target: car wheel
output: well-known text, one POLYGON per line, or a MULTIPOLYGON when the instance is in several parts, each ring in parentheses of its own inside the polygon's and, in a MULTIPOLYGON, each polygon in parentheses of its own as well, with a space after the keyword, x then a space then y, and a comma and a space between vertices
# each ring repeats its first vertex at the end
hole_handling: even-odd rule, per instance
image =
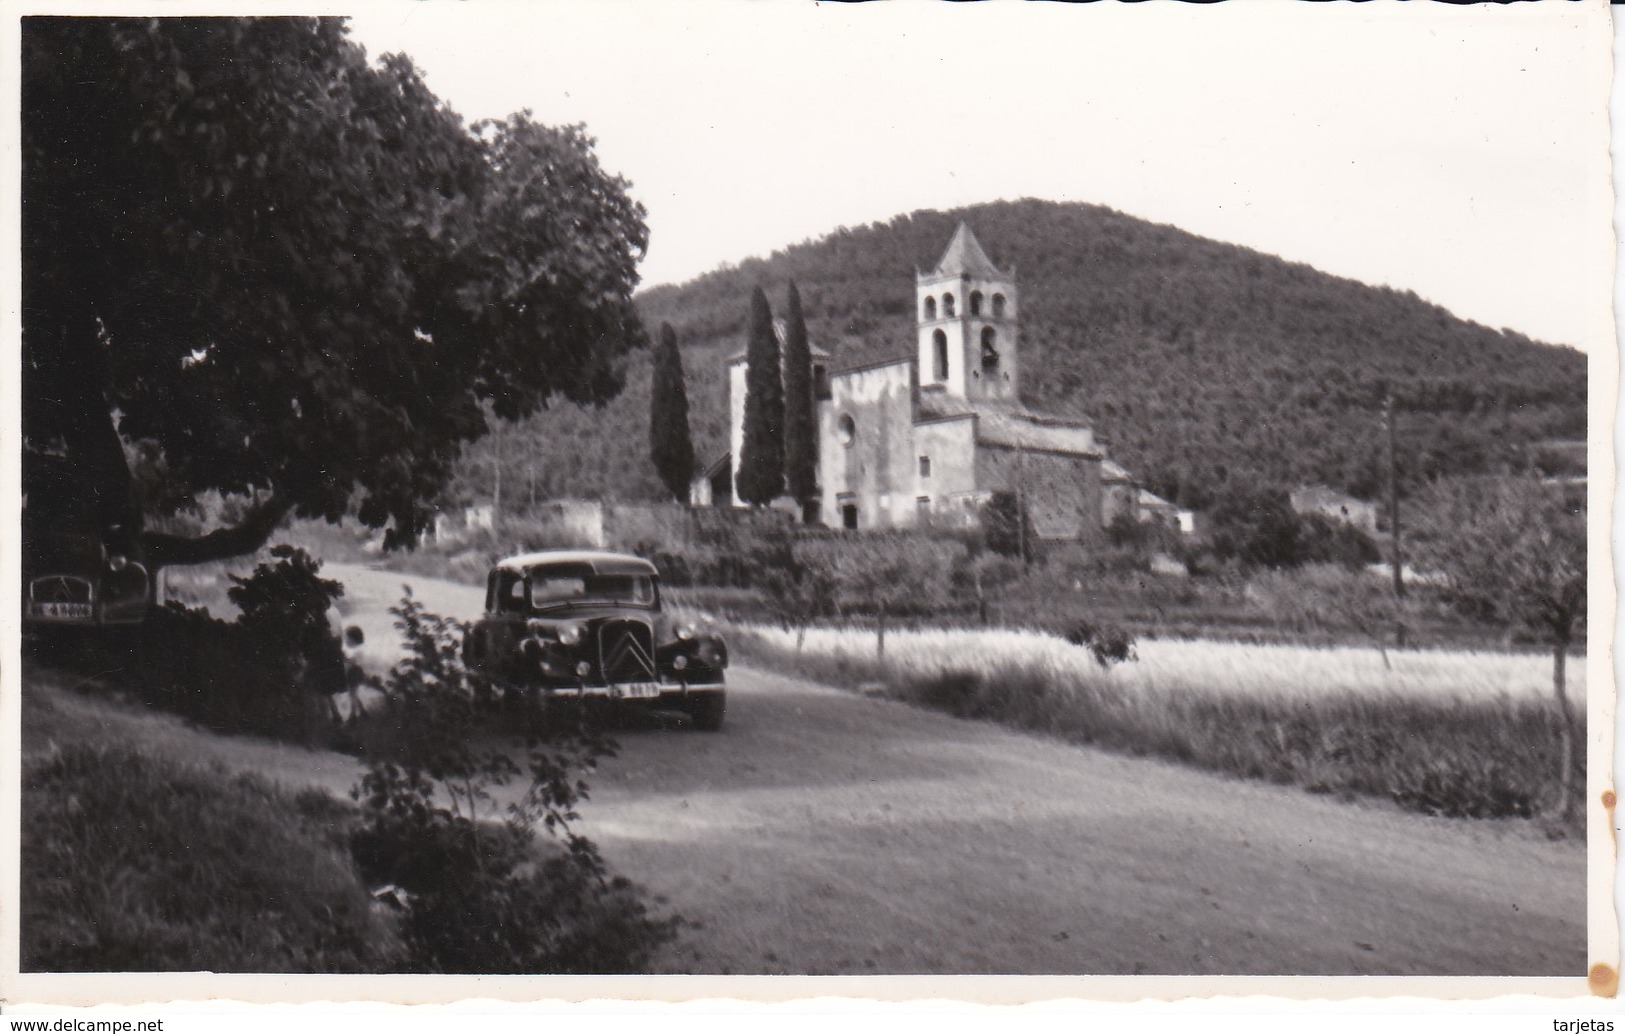
POLYGON ((689 711, 694 726, 698 731, 713 732, 719 731, 723 724, 725 709, 725 694, 719 691, 699 695, 690 706, 689 711))

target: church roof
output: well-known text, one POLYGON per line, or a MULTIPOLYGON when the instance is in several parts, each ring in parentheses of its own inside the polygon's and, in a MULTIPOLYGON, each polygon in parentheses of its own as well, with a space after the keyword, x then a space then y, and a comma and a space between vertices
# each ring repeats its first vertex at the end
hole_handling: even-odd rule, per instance
POLYGON ((1119 482, 1132 483, 1135 479, 1125 468, 1113 461, 1108 459, 1103 462, 1102 471, 1102 479, 1107 482, 1119 482))
POLYGON ((972 401, 960 397, 934 394, 920 396, 920 417, 925 420, 975 416, 977 443, 1013 448, 1099 458, 1103 458, 1103 451, 1088 424, 1083 421, 1035 413, 1018 402, 972 401))
POLYGON ((954 235, 932 274, 936 276, 965 274, 982 278, 1002 278, 1007 274, 996 267, 988 256, 967 224, 961 220, 954 235))
MULTIPOLYGON (((782 348, 786 338, 786 324, 783 319, 775 318, 773 322, 775 336, 782 348)), ((748 340, 746 345, 741 346, 729 354, 727 361, 728 365, 745 360, 748 353, 748 340)), ((827 360, 831 357, 831 353, 821 348, 809 340, 809 350, 811 357, 815 360, 827 360)))

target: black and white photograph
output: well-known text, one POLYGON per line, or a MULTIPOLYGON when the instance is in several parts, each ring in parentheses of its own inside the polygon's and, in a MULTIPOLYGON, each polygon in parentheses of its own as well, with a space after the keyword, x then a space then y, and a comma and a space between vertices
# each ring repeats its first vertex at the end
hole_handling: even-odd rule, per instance
POLYGON ((2 1001, 47 1007, 188 1000, 444 1003, 467 999, 1107 1001, 1261 993, 1290 999, 1551 997, 1576 1016, 1613 1008, 1620 954, 1614 904, 1613 444, 1617 381, 1609 111, 1614 33, 1606 3, 1028 3, 402 0, 329 7, 6 6, 6 338, 3 570, 20 603, 4 610, 2 1001))

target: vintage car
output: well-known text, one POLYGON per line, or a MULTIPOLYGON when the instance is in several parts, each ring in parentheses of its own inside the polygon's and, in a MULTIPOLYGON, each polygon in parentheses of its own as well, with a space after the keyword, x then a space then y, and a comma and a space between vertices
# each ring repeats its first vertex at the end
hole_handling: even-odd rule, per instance
POLYGON ((146 567, 109 547, 98 535, 51 532, 24 535, 23 615, 25 624, 39 630, 46 627, 97 627, 141 624, 152 597, 152 585, 146 567))
POLYGON ((468 632, 463 645, 465 660, 476 669, 508 682, 554 696, 601 697, 655 709, 686 711, 696 728, 713 732, 721 727, 725 709, 724 671, 728 662, 725 644, 717 633, 705 624, 678 620, 663 612, 656 567, 642 558, 613 552, 561 551, 527 553, 498 561, 489 572, 484 615, 468 632))

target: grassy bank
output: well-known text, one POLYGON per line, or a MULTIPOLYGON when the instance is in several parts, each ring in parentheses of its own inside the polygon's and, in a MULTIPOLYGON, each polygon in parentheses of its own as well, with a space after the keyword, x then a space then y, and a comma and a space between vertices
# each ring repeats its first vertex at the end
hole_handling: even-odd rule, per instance
MULTIPOLYGON (((882 659, 873 632, 812 629, 798 650, 794 634, 768 629, 735 628, 729 642, 738 658, 841 686, 879 685, 888 696, 955 714, 1133 754, 1151 755, 1235 776, 1300 786, 1312 792, 1386 798, 1410 810, 1453 817, 1532 817, 1549 808, 1557 796, 1562 718, 1541 678, 1550 676, 1539 658, 1500 654, 1392 653, 1387 665, 1376 650, 1322 650, 1213 643, 1142 643, 1139 660, 1104 671, 1083 650, 1051 637, 1015 632, 905 632, 888 634, 882 659)), ((1584 761, 1578 759, 1573 774, 1583 782, 1584 761)))
POLYGON ((73 745, 26 766, 22 797, 21 968, 28 971, 370 972, 387 968, 398 948, 389 924, 376 913, 344 843, 347 807, 317 790, 292 795, 249 775, 234 775, 217 766, 186 765, 117 746, 73 745))

